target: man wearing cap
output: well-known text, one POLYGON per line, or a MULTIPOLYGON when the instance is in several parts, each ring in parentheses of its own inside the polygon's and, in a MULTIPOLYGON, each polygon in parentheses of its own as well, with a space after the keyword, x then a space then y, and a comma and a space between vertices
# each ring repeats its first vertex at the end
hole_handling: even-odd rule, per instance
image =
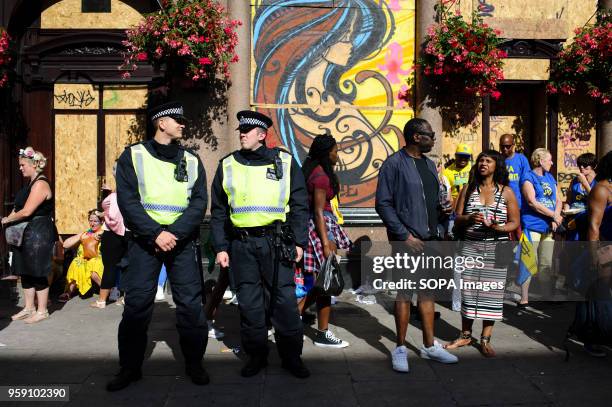
POLYGON ((472 150, 467 144, 458 144, 456 149, 454 162, 443 171, 443 174, 447 179, 451 187, 451 193, 454 204, 456 205, 459 194, 463 186, 468 183, 470 170, 472 166, 471 162, 472 150))
POLYGON ((222 267, 230 267, 230 281, 237 294, 240 309, 242 346, 249 358, 240 373, 245 377, 255 376, 267 363, 268 322, 274 326, 277 348, 282 361, 282 366, 297 377, 304 378, 310 376, 300 357, 303 344, 303 328, 298 312, 294 283, 293 262, 299 261, 307 244, 308 216, 307 193, 303 176, 300 168, 290 154, 283 150, 267 148, 265 144, 267 130, 273 123, 265 114, 249 111, 242 111, 237 114, 241 148, 220 160, 211 188, 211 226, 212 244, 216 254, 216 262, 222 267), (295 249, 293 243, 285 244, 285 254, 276 259, 276 238, 282 228, 284 237, 293 234, 295 249))
POLYGON ((209 383, 209 378, 201 363, 207 343, 207 329, 202 304, 202 289, 200 268, 196 260, 196 241, 199 237, 199 227, 205 212, 207 203, 206 180, 203 166, 198 155, 178 145, 178 140, 182 137, 186 119, 183 115, 183 106, 177 102, 170 102, 151 109, 148 114, 155 131, 153 139, 128 146, 117 161, 117 195, 119 208, 131 233, 128 242, 128 264, 126 272, 122 274, 122 285, 126 293, 124 310, 118 333, 120 371, 114 379, 107 384, 107 391, 117 391, 142 377, 141 369, 147 344, 147 331, 152 315, 158 278, 162 264, 166 266, 176 308, 176 317, 181 349, 185 359, 186 371, 194 384, 203 385, 209 383))

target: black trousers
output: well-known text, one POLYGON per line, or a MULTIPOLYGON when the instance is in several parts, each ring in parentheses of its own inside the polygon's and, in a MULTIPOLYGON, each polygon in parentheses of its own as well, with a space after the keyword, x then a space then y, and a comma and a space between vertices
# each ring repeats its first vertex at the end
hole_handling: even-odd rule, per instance
MULTIPOLYGON (((274 250, 271 237, 248 237, 243 240, 232 240, 230 254, 230 280, 233 288, 237 291, 241 320, 241 336, 243 348, 247 354, 262 353, 267 355, 267 324, 266 317, 269 306, 274 270, 274 250)), ((301 355, 303 343, 303 326, 298 312, 295 294, 294 273, 293 268, 279 263, 278 285, 275 294, 275 304, 270 323, 275 327, 277 347, 281 358, 288 359, 301 355)))
POLYGON ((173 300, 176 305, 176 317, 181 349, 187 365, 200 363, 204 354, 208 339, 206 321, 202 304, 202 278, 196 258, 196 248, 194 240, 182 241, 169 253, 155 252, 152 246, 135 239, 129 239, 128 244, 128 270, 121 275, 121 284, 126 292, 124 310, 118 333, 119 353, 121 367, 136 370, 141 369, 147 344, 147 332, 153 311, 158 279, 162 263, 166 265, 168 275, 171 285, 173 300))
POLYGON ((127 249, 127 238, 116 234, 109 230, 103 232, 101 239, 100 251, 101 253, 104 269, 100 288, 105 289, 110 289, 116 286, 119 269, 118 265, 123 257, 127 249))

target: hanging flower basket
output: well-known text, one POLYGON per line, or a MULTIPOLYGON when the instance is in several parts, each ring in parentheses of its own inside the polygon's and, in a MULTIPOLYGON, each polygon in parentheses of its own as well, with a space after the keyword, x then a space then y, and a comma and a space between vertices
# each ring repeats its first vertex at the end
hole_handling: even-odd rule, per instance
POLYGON ((7 32, 4 28, 0 27, 0 88, 6 87, 8 83, 9 62, 11 62, 11 59, 9 51, 10 37, 7 32))
POLYGON ((155 65, 167 64, 171 75, 181 75, 196 83, 216 73, 220 73, 226 78, 230 77, 229 68, 230 64, 239 61, 235 51, 238 40, 236 29, 243 22, 230 19, 224 7, 214 0, 162 0, 163 9, 158 12, 147 15, 142 23, 134 28, 126 31, 127 39, 124 43, 127 50, 124 54, 124 63, 120 66, 124 78, 129 78, 132 72, 137 69, 139 63, 151 63, 155 65))
POLYGON ((611 86, 612 78, 612 10, 598 12, 596 23, 575 30, 575 36, 570 44, 566 46, 558 55, 559 59, 552 64, 550 81, 547 85, 547 91, 551 94, 561 93, 568 95, 575 93, 578 88, 584 86, 587 94, 603 104, 608 104, 612 98, 611 86))
POLYGON ((483 97, 488 95, 497 100, 501 95, 497 88, 497 82, 504 79, 502 58, 507 56, 505 52, 497 48, 502 41, 499 36, 501 32, 488 26, 475 12, 471 22, 466 22, 458 10, 453 14, 446 5, 452 1, 442 1, 439 8, 441 12, 441 22, 429 27, 424 44, 424 49, 417 63, 422 72, 429 80, 434 89, 439 92, 447 92, 451 89, 456 89, 470 95, 483 97))

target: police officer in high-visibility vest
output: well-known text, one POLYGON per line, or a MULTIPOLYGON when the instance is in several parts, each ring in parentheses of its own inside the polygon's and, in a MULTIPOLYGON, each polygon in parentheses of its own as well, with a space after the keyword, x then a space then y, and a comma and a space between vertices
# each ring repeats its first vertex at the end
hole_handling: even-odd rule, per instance
POLYGON ((207 342, 206 321, 202 305, 202 293, 201 274, 196 255, 199 228, 207 206, 206 180, 203 165, 196 154, 180 146, 177 141, 182 137, 186 122, 181 103, 171 102, 150 109, 148 114, 155 130, 154 139, 128 146, 117 161, 117 195, 119 208, 130 231, 128 246, 128 266, 122 277, 121 284, 126 293, 124 310, 118 333, 120 370, 116 377, 107 384, 107 391, 117 391, 142 378, 141 369, 147 344, 147 330, 152 316, 158 278, 162 264, 166 266, 176 310, 177 328, 188 375, 194 384, 203 385, 209 382, 208 375, 201 365, 207 342))
POLYGON ((293 262, 300 260, 307 243, 307 226, 308 216, 306 187, 300 168, 290 154, 283 150, 266 148, 265 143, 267 130, 272 124, 271 119, 261 113, 241 110, 238 114, 240 143, 242 148, 222 159, 216 172, 211 191, 211 230, 213 247, 216 253, 216 262, 222 267, 230 267, 230 281, 237 294, 240 309, 242 346, 249 358, 241 371, 243 377, 255 376, 267 363, 268 322, 274 326, 276 343, 283 367, 297 377, 304 378, 310 374, 300 358, 303 344, 303 326, 298 313, 294 280, 293 262), (282 248, 276 246, 282 238, 282 248))

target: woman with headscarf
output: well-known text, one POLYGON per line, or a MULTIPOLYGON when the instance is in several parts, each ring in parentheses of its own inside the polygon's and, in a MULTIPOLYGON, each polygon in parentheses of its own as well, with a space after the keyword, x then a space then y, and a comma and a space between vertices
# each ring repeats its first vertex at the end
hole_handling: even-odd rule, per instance
POLYGON ((12 320, 23 320, 27 323, 36 323, 49 317, 47 306, 49 290, 48 276, 51 271, 52 252, 56 234, 52 219, 53 207, 53 195, 48 180, 42 173, 48 161, 41 152, 34 150, 31 146, 19 151, 19 168, 25 178, 29 180, 28 184, 15 194, 15 203, 14 210, 6 217, 1 220, 3 226, 9 224, 19 225, 27 222, 20 245, 11 247, 13 254, 13 261, 12 266, 15 274, 20 275, 25 298, 25 306, 20 312, 12 316, 12 320), (39 306, 35 308, 35 297, 39 306))
MULTIPOLYGON (((336 255, 338 249, 350 249, 351 241, 343 230, 338 224, 330 202, 339 192, 339 182, 334 170, 338 157, 338 148, 335 139, 328 135, 320 135, 314 138, 307 157, 304 162, 302 168, 306 181, 309 198, 309 205, 311 216, 309 223, 309 244, 304 255, 304 269, 305 279, 313 281, 321 270, 327 258, 336 255)), ((316 301, 317 307, 318 330, 314 342, 314 346, 337 348, 348 347, 349 343, 338 338, 334 334, 328 327, 331 310, 331 296, 323 295, 314 290, 309 292, 307 296, 301 299, 299 306, 301 313, 312 301, 316 301)), ((307 288, 313 284, 306 284, 307 288)))

